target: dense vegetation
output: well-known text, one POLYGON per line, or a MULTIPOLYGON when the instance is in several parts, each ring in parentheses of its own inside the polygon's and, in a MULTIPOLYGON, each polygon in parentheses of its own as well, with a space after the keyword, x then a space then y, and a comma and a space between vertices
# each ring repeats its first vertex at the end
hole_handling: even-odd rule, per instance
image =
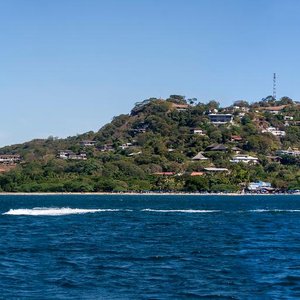
POLYGON ((173 95, 166 100, 151 98, 136 104, 131 113, 114 117, 112 121, 97 132, 91 132, 64 139, 50 137, 44 140, 35 140, 19 145, 8 146, 0 149, 0 154, 21 154, 22 160, 13 170, 0 174, 0 191, 13 192, 99 192, 146 191, 237 191, 246 187, 249 182, 260 180, 269 181, 276 189, 287 190, 300 189, 300 157, 285 155, 279 157, 275 154, 277 149, 300 148, 300 110, 298 104, 288 97, 284 97, 277 101, 270 97, 250 105, 245 101, 238 101, 228 108, 221 108, 218 102, 198 103, 197 99, 186 99, 182 96, 173 95), (234 154, 235 147, 240 148, 242 152, 259 158, 259 164, 231 163, 230 160, 234 154), (211 112, 234 114, 233 123, 215 125, 210 122, 209 116, 211 112), (195 161, 190 159, 213 143, 225 145, 228 151, 211 151, 202 153, 209 160, 195 161), (87 160, 73 160, 57 158, 58 150, 68 150, 78 153, 86 152, 87 160), (230 172, 205 172, 200 176, 191 176, 191 172, 202 172, 208 166, 227 168, 230 172), (285 131, 286 135, 279 137, 263 130, 269 126, 285 131), (277 115, 262 109, 265 107, 278 106, 286 105, 277 115), (81 146, 82 140, 92 140, 96 142, 94 146, 81 146), (202 129, 204 134, 200 135, 193 132, 194 127, 202 129), (176 109, 176 104, 186 105, 184 109, 176 109), (239 136, 238 140, 233 140, 232 136, 239 136))

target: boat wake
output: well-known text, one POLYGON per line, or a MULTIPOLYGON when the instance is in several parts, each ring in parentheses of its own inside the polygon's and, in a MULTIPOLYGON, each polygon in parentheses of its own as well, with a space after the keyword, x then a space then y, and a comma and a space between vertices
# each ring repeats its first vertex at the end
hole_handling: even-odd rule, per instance
MULTIPOLYGON (((2 215, 29 216, 56 216, 71 215, 92 213, 111 212, 134 212, 130 209, 88 209, 74 208, 64 207, 60 208, 38 207, 35 208, 29 209, 21 208, 23 209, 11 209, 8 211, 3 213, 2 215)), ((145 208, 147 209, 136 210, 142 212, 167 213, 180 213, 195 214, 200 213, 236 213, 299 213, 300 209, 259 209, 236 211, 208 210, 190 209, 157 209, 145 208)))
POLYGON ((40 216, 59 216, 63 215, 80 214, 92 213, 103 212, 117 212, 121 210, 119 209, 87 209, 71 208, 65 207, 67 208, 49 208, 35 207, 37 208, 29 209, 12 209, 2 214, 5 215, 19 215, 40 216))

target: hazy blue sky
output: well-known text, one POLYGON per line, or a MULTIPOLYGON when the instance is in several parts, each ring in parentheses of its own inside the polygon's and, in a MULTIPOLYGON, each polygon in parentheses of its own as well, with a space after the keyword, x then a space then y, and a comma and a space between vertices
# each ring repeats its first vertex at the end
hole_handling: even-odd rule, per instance
POLYGON ((135 102, 151 97, 166 97, 171 94, 181 94, 204 101, 215 99, 226 105, 237 99, 245 99, 251 102, 272 94, 272 72, 278 73, 278 97, 287 95, 296 100, 300 100, 300 58, 300 0, 294 0, 108 0, 104 1, 98 0, 1 0, 0 5, 0 99, 1 106, 0 131, 0 146, 24 141, 34 138, 44 138, 50 135, 64 137, 91 130, 97 130, 115 115, 129 112, 135 102))

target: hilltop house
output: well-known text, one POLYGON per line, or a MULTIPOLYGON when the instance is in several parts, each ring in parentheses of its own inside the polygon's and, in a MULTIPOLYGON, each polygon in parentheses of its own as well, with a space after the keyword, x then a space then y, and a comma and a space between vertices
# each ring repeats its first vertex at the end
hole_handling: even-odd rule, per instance
POLYGON ((186 111, 189 107, 189 105, 187 104, 182 104, 172 103, 172 108, 178 111, 186 111))
POLYGON ((260 108, 260 110, 262 110, 264 112, 268 112, 272 114, 276 114, 275 115, 280 113, 287 105, 283 105, 279 106, 265 107, 260 108))

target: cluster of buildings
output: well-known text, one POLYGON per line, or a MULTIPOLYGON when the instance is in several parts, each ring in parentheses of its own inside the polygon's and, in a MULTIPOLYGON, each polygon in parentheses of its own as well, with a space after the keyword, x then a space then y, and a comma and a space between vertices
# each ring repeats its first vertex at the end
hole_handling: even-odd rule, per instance
POLYGON ((21 156, 19 155, 14 155, 6 154, 2 154, 4 155, 0 155, 0 164, 15 164, 20 162, 21 160, 21 156))
POLYGON ((76 154, 72 151, 70 150, 60 150, 58 153, 57 157, 61 159, 70 160, 86 160, 87 158, 87 157, 86 153, 82 153, 76 154))
POLYGON ((273 127, 269 127, 267 128, 263 130, 262 129, 262 133, 270 133, 274 135, 274 136, 283 137, 286 135, 286 132, 278 129, 278 128, 273 127))

